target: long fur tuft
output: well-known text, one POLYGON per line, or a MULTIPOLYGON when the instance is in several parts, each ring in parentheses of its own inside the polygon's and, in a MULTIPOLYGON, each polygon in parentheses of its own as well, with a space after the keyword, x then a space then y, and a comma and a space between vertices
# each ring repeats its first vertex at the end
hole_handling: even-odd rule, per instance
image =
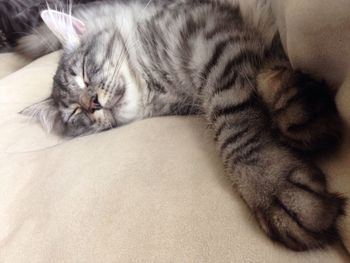
MULTIPOLYGON (((49 6, 61 11, 64 10, 68 11, 76 5, 86 4, 90 2, 103 1, 101 0, 30 0, 0 0, 0 47, 4 46, 8 46, 12 47, 16 46, 17 40, 31 33, 33 29, 36 29, 42 21, 40 17, 40 12, 49 6)), ((39 35, 47 32, 42 32, 38 28, 39 32, 36 37, 28 38, 29 44, 25 46, 22 42, 18 45, 22 46, 18 50, 32 49, 35 55, 35 47, 29 43, 38 43, 39 38, 39 43, 43 42, 40 37, 45 35, 39 35)))

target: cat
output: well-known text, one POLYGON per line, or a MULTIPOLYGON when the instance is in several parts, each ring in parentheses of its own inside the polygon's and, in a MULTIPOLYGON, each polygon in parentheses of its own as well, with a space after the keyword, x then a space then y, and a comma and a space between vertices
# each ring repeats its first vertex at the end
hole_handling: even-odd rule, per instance
POLYGON ((102 4, 74 10, 74 16, 50 9, 41 13, 46 25, 42 25, 34 33, 20 40, 18 49, 29 56, 37 57, 63 46, 63 51, 54 79, 52 93, 50 97, 23 110, 23 114, 36 118, 46 130, 72 137, 96 133, 143 119, 156 116, 198 114, 205 118, 213 131, 215 140, 227 174, 242 198, 255 216, 262 230, 272 239, 294 250, 300 251, 322 247, 337 239, 337 221, 343 213, 344 199, 334 193, 329 192, 324 174, 309 161, 302 158, 299 152, 322 148, 323 142, 334 143, 339 136, 339 121, 334 104, 325 84, 292 69, 284 56, 274 56, 262 33, 244 19, 242 7, 238 4, 201 0, 183 0, 174 2, 158 1, 146 5, 135 2, 102 4), (50 40, 51 46, 40 45, 40 36, 50 40), (320 95, 310 95, 310 91, 320 95))

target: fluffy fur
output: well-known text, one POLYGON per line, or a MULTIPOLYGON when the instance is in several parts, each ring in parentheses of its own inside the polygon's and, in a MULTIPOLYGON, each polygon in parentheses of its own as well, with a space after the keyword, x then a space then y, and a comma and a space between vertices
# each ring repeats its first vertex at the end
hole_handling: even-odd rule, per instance
POLYGON ((0 0, 0 49, 5 51, 4 49, 8 50, 15 45, 17 39, 24 36, 30 32, 34 28, 36 28, 41 21, 40 16, 40 11, 48 7, 47 5, 58 8, 67 10, 69 3, 76 5, 80 5, 96 1, 103 1, 101 0, 30 0, 0 0))
MULTIPOLYGON (((227 173, 264 231, 273 239, 296 251, 321 247, 338 237, 336 223, 342 212, 343 200, 336 195, 328 192, 324 174, 277 139, 271 127, 271 120, 282 137, 290 138, 290 129, 285 129, 284 119, 270 114, 280 109, 273 93, 266 92, 266 86, 277 87, 270 90, 298 90, 310 82, 319 85, 312 80, 305 82, 300 80, 305 76, 296 74, 289 65, 282 72, 296 81, 291 85, 273 77, 280 74, 275 62, 266 65, 265 61, 271 59, 268 55, 274 32, 269 26, 270 16, 258 16, 270 9, 263 2, 249 1, 259 11, 255 17, 244 4, 204 1, 182 1, 170 2, 160 1, 145 5, 140 3, 95 5, 85 9, 76 9, 73 15, 85 24, 85 31, 79 30, 74 21, 54 12, 44 20, 61 42, 43 25, 38 29, 43 35, 39 36, 34 34, 22 39, 19 44, 22 52, 35 57, 51 51, 62 45, 64 49, 54 80, 52 95, 48 100, 25 109, 23 113, 36 116, 46 127, 60 127, 59 131, 68 136, 85 135, 120 126, 136 120, 155 116, 199 114, 204 116, 214 131, 218 149, 227 173), (29 44, 40 37, 53 41, 50 46, 29 44)), ((283 103, 283 113, 294 109, 283 103)), ((302 96, 298 104, 307 102, 302 96)))

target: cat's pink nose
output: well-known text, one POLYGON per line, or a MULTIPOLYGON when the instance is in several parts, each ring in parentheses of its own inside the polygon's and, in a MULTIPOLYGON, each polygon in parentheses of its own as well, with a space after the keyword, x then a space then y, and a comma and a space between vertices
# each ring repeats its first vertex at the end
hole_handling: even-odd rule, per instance
POLYGON ((102 109, 102 107, 98 99, 98 97, 99 96, 95 95, 91 98, 90 103, 90 110, 94 110, 93 111, 102 109))
POLYGON ((85 111, 92 113, 96 111, 102 109, 102 107, 98 99, 98 97, 99 96, 95 95, 91 97, 87 96, 82 96, 80 102, 81 105, 85 111))

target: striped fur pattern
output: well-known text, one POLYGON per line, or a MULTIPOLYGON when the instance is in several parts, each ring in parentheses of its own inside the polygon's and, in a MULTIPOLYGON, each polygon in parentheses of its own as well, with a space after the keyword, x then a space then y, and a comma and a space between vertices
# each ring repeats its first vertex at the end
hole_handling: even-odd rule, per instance
MULTIPOLYGON (((86 30, 81 36, 75 47, 62 43, 64 50, 54 81, 52 96, 47 100, 25 109, 23 113, 37 117, 46 128, 62 131, 65 135, 76 136, 97 132, 122 125, 136 120, 155 116, 199 114, 204 116, 214 131, 218 149, 227 173, 245 202, 255 216, 262 230, 273 239, 294 250, 304 250, 322 247, 337 238, 337 221, 342 212, 343 200, 336 195, 327 191, 324 174, 277 139, 270 128, 271 124, 270 112, 276 110, 276 102, 271 103, 262 89, 257 89, 257 75, 263 71, 267 52, 266 40, 256 28, 249 26, 243 18, 241 6, 209 1, 188 1, 184 0, 168 4, 160 3, 145 6, 136 3, 124 5, 96 5, 87 9, 75 11, 75 16, 85 22, 86 30)), ((265 75, 260 80, 271 81, 265 75)), ((277 115, 275 123, 280 121, 277 115)))

